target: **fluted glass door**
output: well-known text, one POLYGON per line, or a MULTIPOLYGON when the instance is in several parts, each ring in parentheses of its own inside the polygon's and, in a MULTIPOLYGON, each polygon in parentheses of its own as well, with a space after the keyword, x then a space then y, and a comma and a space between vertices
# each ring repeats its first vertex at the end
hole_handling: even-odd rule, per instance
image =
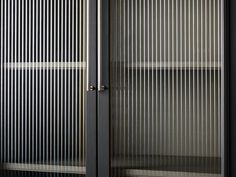
POLYGON ((78 176, 85 176, 86 172, 86 147, 87 143, 86 116, 86 86, 87 82, 86 75, 87 71, 88 21, 88 1, 82 0, 1 0, 0 5, 0 82, 0 160, 1 176, 43 176, 51 174, 61 176, 67 175, 78 176))
POLYGON ((223 29, 224 24, 223 19, 224 0, 110 0, 110 7, 110 108, 110 149, 111 177, 131 176, 135 177, 139 176, 192 177, 221 177, 223 173, 223 144, 223 104, 224 92, 222 88, 223 80, 224 59, 223 29))

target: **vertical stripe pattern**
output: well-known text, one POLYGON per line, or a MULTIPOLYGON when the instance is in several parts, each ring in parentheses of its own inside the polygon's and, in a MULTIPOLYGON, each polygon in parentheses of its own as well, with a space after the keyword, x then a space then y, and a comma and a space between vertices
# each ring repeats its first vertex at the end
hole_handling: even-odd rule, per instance
POLYGON ((85 117, 86 83, 86 26, 86 0, 1 0, 0 5, 0 81, 1 85, 0 90, 0 165, 1 169, 28 171, 71 173, 85 174, 85 167, 86 159, 85 155, 86 147, 86 135, 85 131, 86 121, 85 117))
POLYGON ((110 10, 110 54, 111 100, 110 104, 111 114, 111 165, 112 171, 111 176, 119 177, 124 176, 171 176, 188 177, 195 176, 220 177, 222 172, 221 167, 222 156, 221 145, 222 98, 223 50, 222 44, 223 14, 223 0, 111 0, 110 10))

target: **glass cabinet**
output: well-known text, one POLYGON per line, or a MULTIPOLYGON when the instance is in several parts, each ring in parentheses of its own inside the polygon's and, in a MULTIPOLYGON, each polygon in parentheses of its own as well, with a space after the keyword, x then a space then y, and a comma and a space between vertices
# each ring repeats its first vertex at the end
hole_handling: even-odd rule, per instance
POLYGON ((197 176, 218 177, 222 176, 222 95, 222 74, 224 63, 222 38, 223 34, 223 15, 222 0, 190 0, 110 0, 110 7, 110 112, 110 120, 111 176, 164 176, 168 177, 185 176, 197 176))
MULTIPOLYGON (((233 19, 233 15, 227 16, 228 3, 231 2, 231 14, 233 7, 233 0, 1 0, 0 5, 0 170, 0 176, 19 177, 43 176, 92 177, 228 177, 227 141, 228 99, 227 81, 228 41, 228 19, 233 19)), ((234 36, 232 30, 229 35, 234 36)), ((230 52, 234 51, 232 45, 230 52)))
POLYGON ((1 16, 0 21, 1 32, 0 39, 0 54, 1 58, 0 81, 1 85, 0 92, 0 162, 1 172, 0 176, 35 176, 56 175, 63 176, 68 175, 81 177, 86 175, 87 153, 87 111, 87 93, 88 51, 91 51, 90 42, 92 35, 87 36, 92 27, 87 21, 92 21, 93 17, 91 12, 92 8, 97 9, 95 5, 91 5, 93 1, 79 0, 2 0, 0 3, 0 12, 1 16))

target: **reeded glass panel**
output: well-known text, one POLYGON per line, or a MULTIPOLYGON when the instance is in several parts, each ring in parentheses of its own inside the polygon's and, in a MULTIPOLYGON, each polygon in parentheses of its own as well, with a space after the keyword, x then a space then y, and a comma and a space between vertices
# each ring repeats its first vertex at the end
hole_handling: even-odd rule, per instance
POLYGON ((222 96, 223 45, 222 41, 223 13, 223 0, 110 0, 110 27, 111 33, 110 48, 111 52, 110 56, 111 100, 111 137, 111 176, 131 176, 135 177, 139 176, 192 177, 220 177, 222 173, 222 149, 221 145, 222 119, 222 96))
POLYGON ((86 121, 85 116, 85 95, 86 49, 86 24, 86 0, 1 0, 0 5, 0 60, 1 64, 0 73, 0 161, 1 174, 5 176, 23 176, 48 175, 43 172, 66 173, 85 175, 86 171, 85 163, 86 163, 85 151, 86 137, 85 125, 86 121), (21 172, 18 171, 35 171, 31 173, 21 172), (8 172, 12 170, 16 172, 8 172))

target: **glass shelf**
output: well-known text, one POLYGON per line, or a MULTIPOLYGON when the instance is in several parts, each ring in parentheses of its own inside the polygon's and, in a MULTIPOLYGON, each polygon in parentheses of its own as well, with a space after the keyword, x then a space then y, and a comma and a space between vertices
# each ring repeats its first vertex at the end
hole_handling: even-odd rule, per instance
POLYGON ((28 69, 33 70, 49 70, 66 69, 85 69, 86 67, 86 62, 11 62, 9 63, 4 63, 4 68, 9 69, 15 69, 24 70, 28 69))
POLYGON ((127 62, 120 65, 125 66, 130 69, 147 69, 154 70, 152 69, 159 70, 165 69, 163 70, 170 69, 174 70, 177 69, 190 69, 194 70, 194 69, 198 70, 203 69, 213 70, 217 70, 221 69, 222 64, 219 62, 139 62, 131 63, 127 62))
POLYGON ((4 163, 0 165, 2 170, 6 170, 21 171, 41 172, 59 173, 76 174, 86 174, 86 167, 84 166, 77 166, 59 165, 39 164, 35 164, 17 163, 4 163))
POLYGON ((189 172, 171 171, 158 171, 154 170, 136 169, 127 169, 122 171, 125 176, 136 177, 160 177, 158 176, 173 177, 179 176, 182 177, 187 176, 187 177, 191 176, 198 177, 221 177, 221 174, 203 173, 189 172))
POLYGON ((137 177, 138 176, 142 177, 153 176, 162 176, 171 177, 182 176, 186 176, 205 177, 203 176, 212 177, 220 177, 220 162, 221 164, 220 158, 214 157, 180 156, 166 156, 160 155, 162 156, 149 155, 151 156, 146 156, 146 162, 143 156, 134 156, 136 157, 128 156, 131 158, 127 159, 117 158, 112 161, 112 166, 113 170, 121 170, 125 176, 133 176, 137 177))

